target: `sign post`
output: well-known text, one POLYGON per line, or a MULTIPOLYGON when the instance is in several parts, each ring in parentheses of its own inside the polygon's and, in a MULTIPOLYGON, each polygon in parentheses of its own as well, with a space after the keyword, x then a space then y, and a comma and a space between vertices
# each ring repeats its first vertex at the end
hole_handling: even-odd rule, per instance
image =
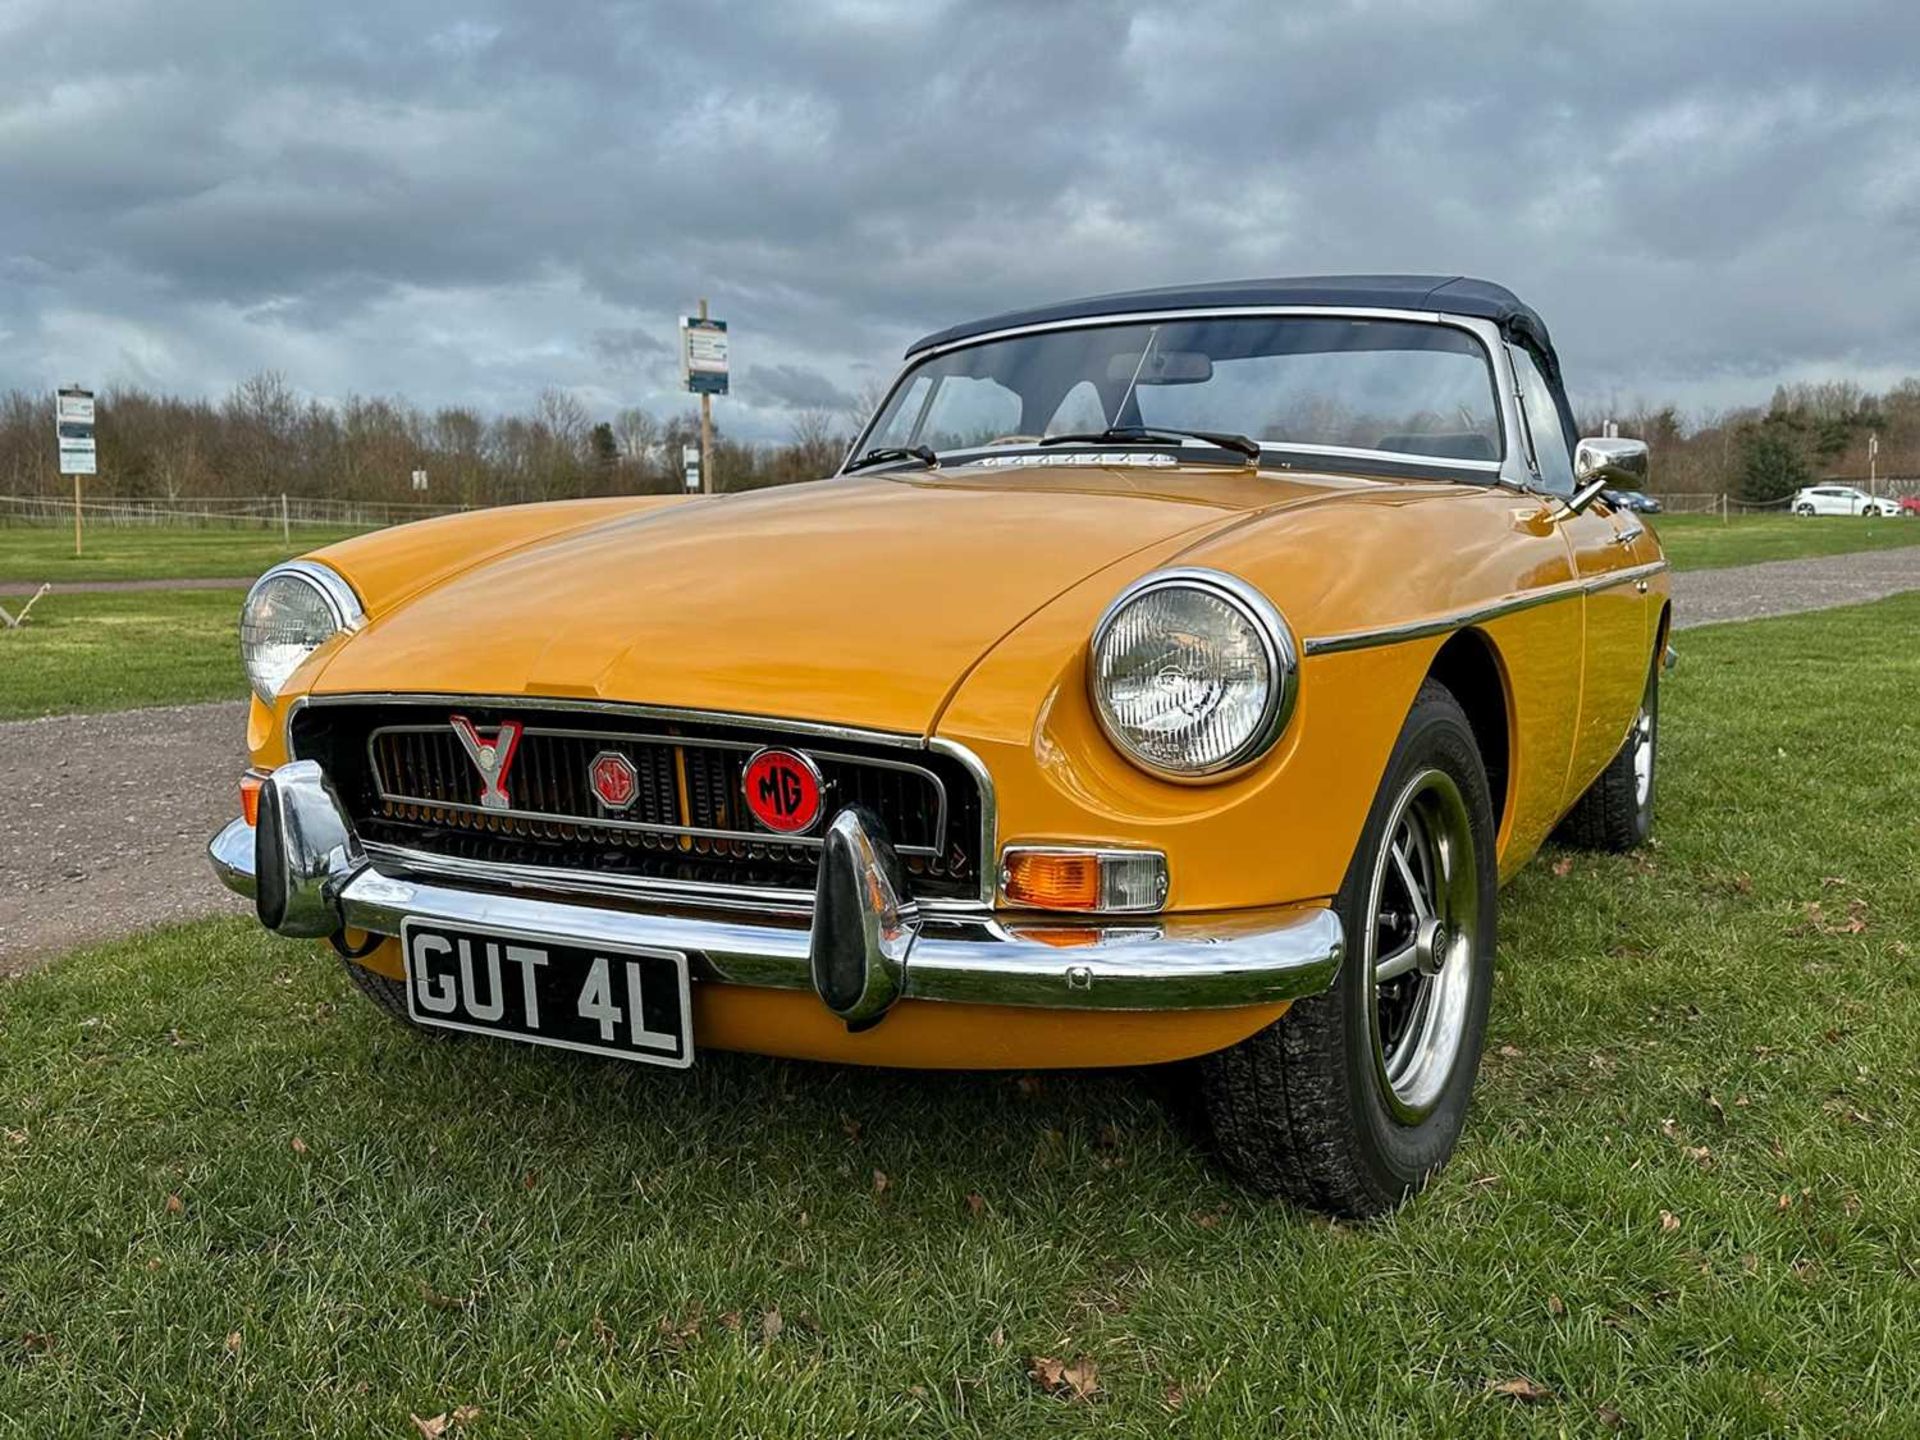
POLYGON ((699 300, 698 317, 683 317, 681 321, 683 381, 687 390, 701 397, 701 490, 709 490, 713 484, 711 400, 714 395, 728 394, 729 357, 727 323, 709 318, 707 300, 699 300))
POLYGON ((61 473, 74 476, 74 552, 76 559, 82 556, 82 476, 97 474, 97 455, 95 435, 95 400, 93 392, 74 386, 59 389, 56 398, 56 434, 61 473))
POLYGON ((687 445, 682 447, 682 457, 684 480, 684 488, 690 491, 698 492, 702 490, 703 467, 700 446, 687 445))

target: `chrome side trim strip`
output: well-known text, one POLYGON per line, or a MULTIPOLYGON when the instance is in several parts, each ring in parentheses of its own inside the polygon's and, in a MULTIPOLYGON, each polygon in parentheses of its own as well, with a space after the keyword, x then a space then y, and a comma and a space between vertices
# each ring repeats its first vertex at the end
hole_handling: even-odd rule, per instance
POLYGON ((1665 559, 1608 573, 1597 577, 1572 579, 1440 616, 1393 625, 1309 638, 1303 644, 1304 655, 1313 656, 1395 644, 1449 632, 1556 601, 1599 592, 1650 577, 1669 568, 1665 559))

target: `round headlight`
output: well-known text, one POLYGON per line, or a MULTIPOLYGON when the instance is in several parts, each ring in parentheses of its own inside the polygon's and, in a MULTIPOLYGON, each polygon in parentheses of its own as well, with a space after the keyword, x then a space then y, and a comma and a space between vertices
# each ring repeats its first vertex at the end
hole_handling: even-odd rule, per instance
POLYGON ((1240 767, 1267 751, 1284 727, 1294 699, 1296 659, 1290 632, 1272 604, 1246 583, 1216 570, 1182 569, 1152 574, 1123 591, 1102 617, 1092 640, 1090 684, 1096 712, 1105 732, 1128 757, 1147 768, 1179 779, 1212 776, 1240 767))
POLYGON ((250 589, 243 606, 240 630, 243 663, 254 691, 270 705, 295 669, 320 645, 339 631, 357 626, 363 612, 350 587, 336 573, 314 561, 295 561, 267 572, 250 589))

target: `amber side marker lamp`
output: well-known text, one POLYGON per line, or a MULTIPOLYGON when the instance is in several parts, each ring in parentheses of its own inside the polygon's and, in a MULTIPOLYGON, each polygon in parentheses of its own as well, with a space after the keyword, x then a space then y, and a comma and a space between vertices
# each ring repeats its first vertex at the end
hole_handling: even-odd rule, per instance
POLYGON ((1142 913, 1161 910, 1168 896, 1166 857, 1157 851, 1102 850, 1037 847, 1011 847, 1003 854, 1002 891, 1008 904, 1044 909, 1096 913, 1142 913))
POLYGON ((261 789, 266 776, 264 772, 249 769, 241 778, 239 787, 242 815, 248 827, 257 827, 261 789))

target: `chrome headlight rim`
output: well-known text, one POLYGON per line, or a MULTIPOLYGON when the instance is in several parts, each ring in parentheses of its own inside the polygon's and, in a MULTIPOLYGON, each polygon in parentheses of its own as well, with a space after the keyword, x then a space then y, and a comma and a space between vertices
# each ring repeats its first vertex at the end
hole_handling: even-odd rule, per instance
POLYGON ((333 623, 333 631, 319 643, 323 644, 340 634, 358 630, 365 621, 364 607, 349 583, 330 567, 317 560, 298 559, 273 566, 258 577, 248 591, 242 605, 242 661, 253 693, 270 707, 278 700, 280 689, 267 694, 253 677, 243 628, 259 593, 275 580, 291 579, 302 583, 319 596, 333 623))
POLYGON ((1209 784, 1231 779, 1258 763, 1276 744, 1291 719, 1298 693, 1299 647, 1291 629, 1276 606, 1255 587, 1234 574, 1208 567, 1188 566, 1155 570, 1124 587, 1105 608, 1094 628, 1088 653, 1087 680, 1092 708, 1103 733, 1128 762, 1159 779, 1182 784, 1209 784), (1235 750, 1202 768, 1170 769, 1136 752, 1110 714, 1098 675, 1098 656, 1114 624, 1132 603, 1155 592, 1179 588, 1201 591, 1237 612, 1247 623, 1261 645, 1271 677, 1266 702, 1258 724, 1235 750))

